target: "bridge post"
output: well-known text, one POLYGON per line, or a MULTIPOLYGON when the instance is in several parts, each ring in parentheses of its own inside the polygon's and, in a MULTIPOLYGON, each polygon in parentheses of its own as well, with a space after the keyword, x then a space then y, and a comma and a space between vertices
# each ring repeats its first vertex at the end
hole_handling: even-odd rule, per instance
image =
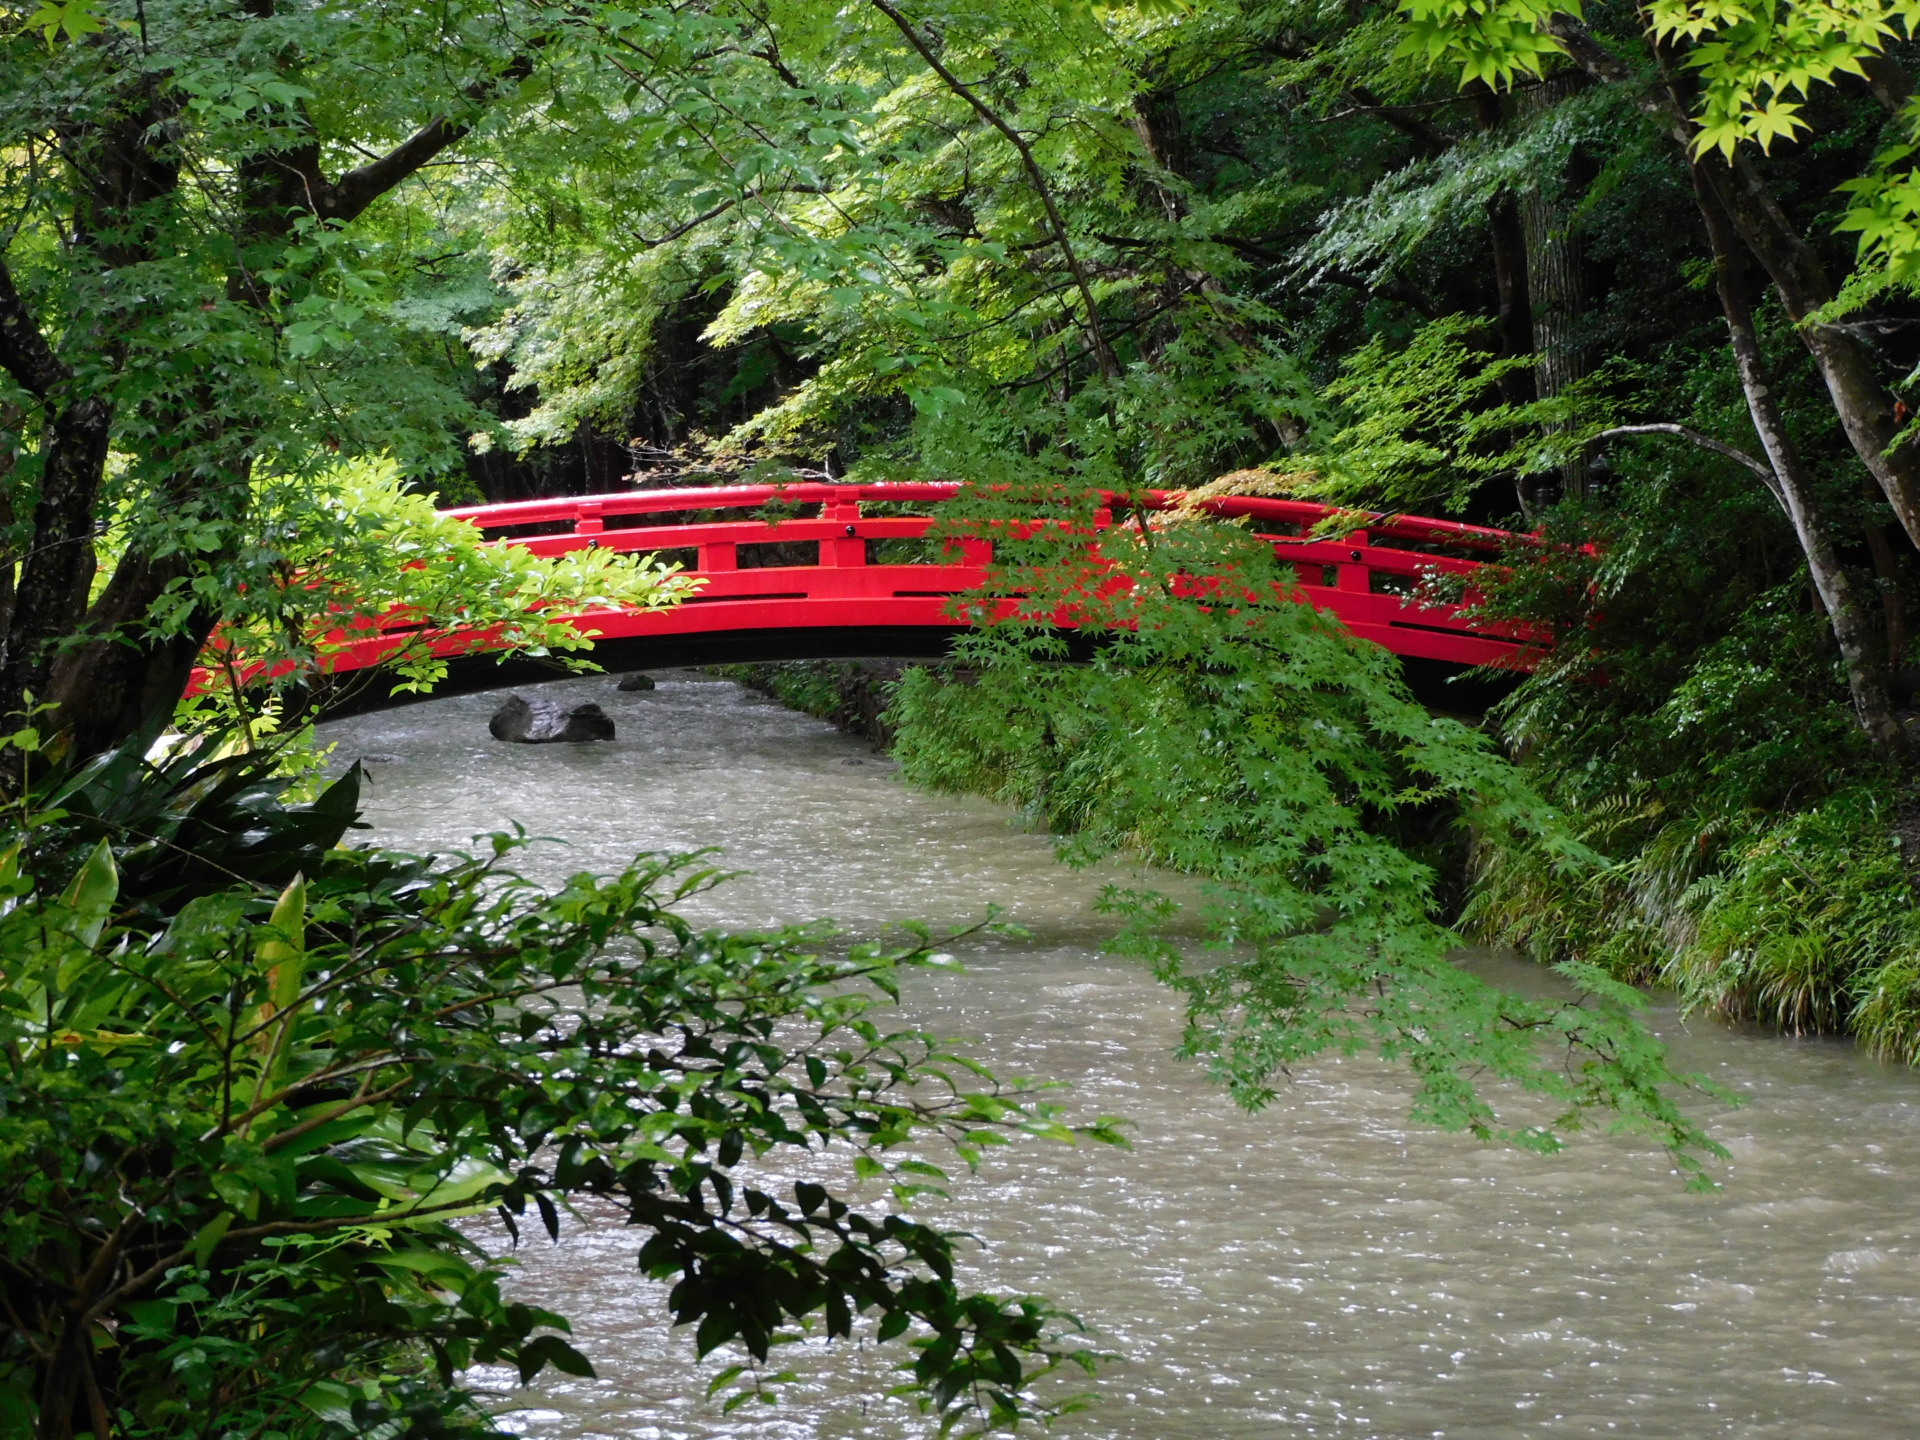
POLYGON ((820 541, 819 564, 823 567, 857 567, 866 565, 866 541, 858 536, 857 523, 860 513, 858 500, 834 500, 823 502, 821 519, 843 527, 844 533, 820 541))
POLYGON ((575 515, 574 533, 583 535, 603 533, 602 504, 598 501, 583 501, 577 505, 575 515))
POLYGON ((1352 532, 1340 543, 1348 547, 1349 561, 1338 565, 1337 582, 1336 588, 1342 591, 1370 593, 1371 589, 1370 567, 1365 564, 1365 551, 1370 542, 1366 530, 1352 532))

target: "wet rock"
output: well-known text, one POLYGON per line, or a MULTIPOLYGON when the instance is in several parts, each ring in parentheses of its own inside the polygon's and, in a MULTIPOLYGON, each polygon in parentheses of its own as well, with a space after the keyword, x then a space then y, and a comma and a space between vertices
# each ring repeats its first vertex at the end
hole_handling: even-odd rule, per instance
POLYGON ((617 687, 618 691, 627 693, 652 691, 657 688, 655 680, 648 674, 637 672, 622 677, 617 687))
POLYGON ((566 709, 553 702, 540 699, 529 700, 516 694, 503 704, 490 720, 489 731, 496 740, 512 743, 562 743, 615 739, 615 725, 598 705, 590 702, 566 709))

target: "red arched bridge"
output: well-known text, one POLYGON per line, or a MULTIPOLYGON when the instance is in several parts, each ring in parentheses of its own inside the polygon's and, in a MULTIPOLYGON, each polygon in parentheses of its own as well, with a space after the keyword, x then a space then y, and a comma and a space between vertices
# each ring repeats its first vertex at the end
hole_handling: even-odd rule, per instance
MULTIPOLYGON (((935 524, 930 511, 962 490, 957 483, 797 483, 638 491, 459 508, 444 512, 479 526, 492 540, 551 556, 588 546, 678 559, 705 584, 673 608, 657 611, 594 610, 564 617, 595 638, 594 658, 609 671, 750 659, 940 655, 958 629, 951 600, 983 584, 993 545, 988 539, 955 539, 905 561, 888 557, 935 524), (906 504, 921 513, 884 513, 906 504)), ((1414 596, 1422 575, 1433 571, 1468 576, 1514 540, 1507 532, 1418 517, 1377 515, 1333 540, 1313 533, 1334 512, 1326 506, 1288 499, 1226 496, 1201 501, 1199 509, 1222 518, 1241 518, 1296 570, 1298 599, 1337 615, 1354 634, 1417 662, 1526 669, 1531 648, 1520 628, 1468 616, 1461 605, 1423 603, 1414 596)), ((334 673, 377 669, 405 643, 404 623, 377 624, 327 657, 334 673)), ((471 654, 452 678, 452 689, 467 689, 531 678, 524 663, 471 654)), ((1146 508, 1167 509, 1185 498, 1177 492, 1152 492, 1146 508)), ((473 643, 456 635, 440 646, 450 657, 464 655, 473 643)), ((1115 523, 1104 509, 1095 515, 1095 531, 1115 523)))

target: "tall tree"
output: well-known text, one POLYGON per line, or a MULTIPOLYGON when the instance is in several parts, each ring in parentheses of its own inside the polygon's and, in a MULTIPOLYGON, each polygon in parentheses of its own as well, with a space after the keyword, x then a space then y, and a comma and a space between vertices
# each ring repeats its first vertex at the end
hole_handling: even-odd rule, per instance
POLYGON ((0 640, 0 711, 13 716, 49 700, 72 746, 89 754, 170 713, 217 611, 211 596, 245 584, 250 483, 263 471, 299 473, 353 437, 419 429, 406 383, 370 384, 381 309, 436 238, 377 223, 381 202, 529 104, 576 48, 566 24, 538 7, 441 6, 430 12, 348 10, 283 0, 217 6, 155 2, 46 7, 45 37, 13 15, 0 49, 9 226, 0 264, 0 361, 21 414, 12 549, 19 576, 0 640), (100 536, 111 519, 117 555, 100 583, 100 536))

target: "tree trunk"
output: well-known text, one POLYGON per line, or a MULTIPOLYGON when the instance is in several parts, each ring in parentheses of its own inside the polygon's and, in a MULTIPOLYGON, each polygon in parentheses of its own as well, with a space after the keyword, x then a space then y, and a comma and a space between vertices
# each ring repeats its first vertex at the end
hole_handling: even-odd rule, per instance
MULTIPOLYGON (((1525 244, 1525 271, 1535 360, 1535 389, 1539 399, 1551 399, 1564 393, 1589 370, 1579 331, 1586 311, 1583 254, 1574 230, 1574 206, 1564 192, 1564 174, 1525 190, 1518 198, 1518 213, 1525 244)), ((1564 99, 1587 78, 1577 71, 1553 78, 1523 94, 1522 105, 1541 114, 1564 99)), ((1560 466, 1562 493, 1568 499, 1584 500, 1588 489, 1588 467, 1584 453, 1570 455, 1560 466)), ((1571 429, 1570 422, 1560 421, 1547 425, 1548 434, 1571 429)))
POLYGON ((1857 591, 1839 559, 1813 489, 1774 400, 1775 391, 1760 348, 1732 231, 1710 180, 1702 173, 1705 162, 1691 166, 1698 203, 1713 253, 1718 292, 1749 413, 1775 479, 1773 489, 1800 543, 1815 590, 1827 613, 1846 674, 1856 716, 1875 751, 1902 770, 1909 766, 1912 748, 1893 711, 1887 666, 1857 591))
MULTIPOLYGON (((1160 172, 1183 179, 1189 175, 1191 163, 1175 90, 1153 90, 1137 95, 1132 104, 1132 125, 1142 147, 1160 172)), ((1150 171, 1145 179, 1167 220, 1176 222, 1183 218, 1187 209, 1183 195, 1150 171)))
POLYGON ((96 567, 94 544, 96 513, 110 439, 111 408, 103 397, 91 396, 69 403, 53 402, 53 412, 45 428, 43 460, 31 547, 21 566, 5 637, 0 642, 0 724, 20 724, 33 703, 46 699, 55 646, 75 633, 84 612, 96 567))
MULTIPOLYGON (((1864 528, 1885 619, 1885 649, 1890 670, 1900 670, 1904 659, 1909 635, 1906 595, 1901 582, 1897 557, 1886 526, 1870 520, 1864 528)), ((1861 481, 1867 503, 1871 507, 1881 496, 1870 476, 1862 476, 1861 481)))
MULTIPOLYGON (((0 274, 0 322, 9 331, 0 345, 0 361, 40 403, 43 417, 43 459, 30 544, 21 565, 0 650, 0 724, 19 724, 33 706, 51 699, 51 675, 62 646, 124 645, 123 637, 86 634, 82 626, 98 564, 94 544, 115 412, 99 373, 112 374, 122 358, 126 301, 92 310, 80 327, 92 366, 81 367, 85 380, 54 354, 7 275, 0 274)), ((154 77, 135 77, 123 98, 123 108, 102 124, 80 128, 62 137, 78 182, 73 249, 94 259, 102 276, 154 260, 152 213, 177 192, 179 173, 164 130, 174 102, 159 95, 154 77)), ((73 707, 63 705, 52 726, 63 730, 73 707)))
MULTIPOLYGON (((1510 359, 1534 353, 1534 333, 1528 294, 1527 248, 1518 203, 1511 195, 1501 195, 1488 202, 1487 211, 1498 309, 1497 318, 1501 358, 1510 359)), ((1522 404, 1537 397, 1532 375, 1517 368, 1501 378, 1502 399, 1510 404, 1522 404)))
MULTIPOLYGON (((73 758, 85 758, 164 721, 180 698, 213 619, 202 606, 175 634, 151 636, 155 604, 177 583, 206 569, 207 559, 183 548, 160 556, 131 547, 96 604, 87 609, 95 565, 93 540, 113 414, 104 396, 65 400, 64 368, 30 320, 0 263, 0 362, 39 400, 49 420, 35 532, 14 597, 12 622, 0 644, 0 722, 25 710, 28 696, 58 702, 53 727, 65 733, 73 758)), ((75 251, 89 256, 99 278, 161 257, 171 244, 166 226, 179 217, 180 170, 169 128, 178 94, 158 71, 124 74, 124 107, 109 120, 63 137, 77 191, 75 251)), ((471 121, 442 113, 387 151, 330 181, 322 174, 320 142, 289 145, 263 130, 258 148, 232 157, 239 183, 237 208, 227 218, 233 243, 224 290, 228 299, 256 310, 263 328, 277 324, 257 277, 293 232, 299 213, 340 227, 470 132, 471 121)), ((159 438, 142 457, 168 477, 158 498, 162 510, 195 512, 236 527, 248 507, 249 449, 259 426, 229 417, 210 388, 204 396, 176 394, 140 410, 135 428, 159 438)), ((89 355, 88 374, 116 370, 123 347, 114 326, 127 316, 108 308, 84 320, 85 336, 70 334, 62 347, 89 355)), ((531 72, 531 59, 519 56, 497 73, 482 76, 461 90, 466 102, 484 103, 531 72)), ((257 19, 272 18, 271 0, 249 0, 245 11, 257 19)))
MULTIPOLYGON (((1912 439, 1893 444, 1900 428, 1894 417, 1894 398, 1877 375, 1869 352, 1847 332, 1803 321, 1834 298, 1835 290, 1817 255, 1780 208, 1747 155, 1737 155, 1730 165, 1713 160, 1694 168, 1695 184, 1707 186, 1741 240, 1766 270, 1820 372, 1848 441, 1881 489, 1911 542, 1920 548, 1920 445, 1912 439)), ((1559 12, 1545 26, 1584 71, 1603 82, 1634 84, 1635 71, 1595 39, 1579 19, 1559 12)), ((1659 87, 1640 96, 1639 106, 1667 130, 1690 165, 1695 127, 1677 83, 1670 73, 1659 87)))
POLYGON ((1920 548, 1920 446, 1910 439, 1894 444, 1901 427, 1894 416, 1894 397, 1878 376, 1871 354, 1848 332, 1807 320, 1835 297, 1834 287, 1814 251, 1791 225, 1750 163, 1742 157, 1732 167, 1714 166, 1708 180, 1744 242, 1764 266, 1821 375, 1848 440, 1881 489, 1911 541, 1920 548))
MULTIPOLYGON (((0 453, 0 534, 11 532, 17 519, 17 450, 10 446, 5 453, 0 453)), ((11 555, 0 550, 0 651, 4 650, 5 638, 10 628, 14 597, 16 560, 11 555)), ((23 439, 28 416, 22 408, 0 401, 0 444, 8 432, 23 439)))
MULTIPOLYGON (((1528 299, 1527 248, 1517 200, 1504 191, 1487 202, 1486 210, 1497 308, 1497 326, 1500 358, 1509 359, 1533 354, 1534 339, 1528 299)), ((1483 133, 1496 130, 1506 121, 1501 96, 1478 80, 1468 87, 1475 99, 1477 120, 1483 133)), ((1519 405, 1536 397, 1531 375, 1517 369, 1503 376, 1499 384, 1504 403, 1519 405)))
POLYGON ((156 734, 169 720, 189 682, 193 666, 212 629, 215 616, 198 606, 180 632, 156 638, 139 637, 154 607, 176 582, 188 579, 194 567, 188 556, 179 552, 159 560, 131 549, 121 560, 100 597, 86 614, 86 630, 102 638, 70 649, 54 660, 47 697, 59 706, 59 723, 76 757, 105 752, 131 735, 156 734))

